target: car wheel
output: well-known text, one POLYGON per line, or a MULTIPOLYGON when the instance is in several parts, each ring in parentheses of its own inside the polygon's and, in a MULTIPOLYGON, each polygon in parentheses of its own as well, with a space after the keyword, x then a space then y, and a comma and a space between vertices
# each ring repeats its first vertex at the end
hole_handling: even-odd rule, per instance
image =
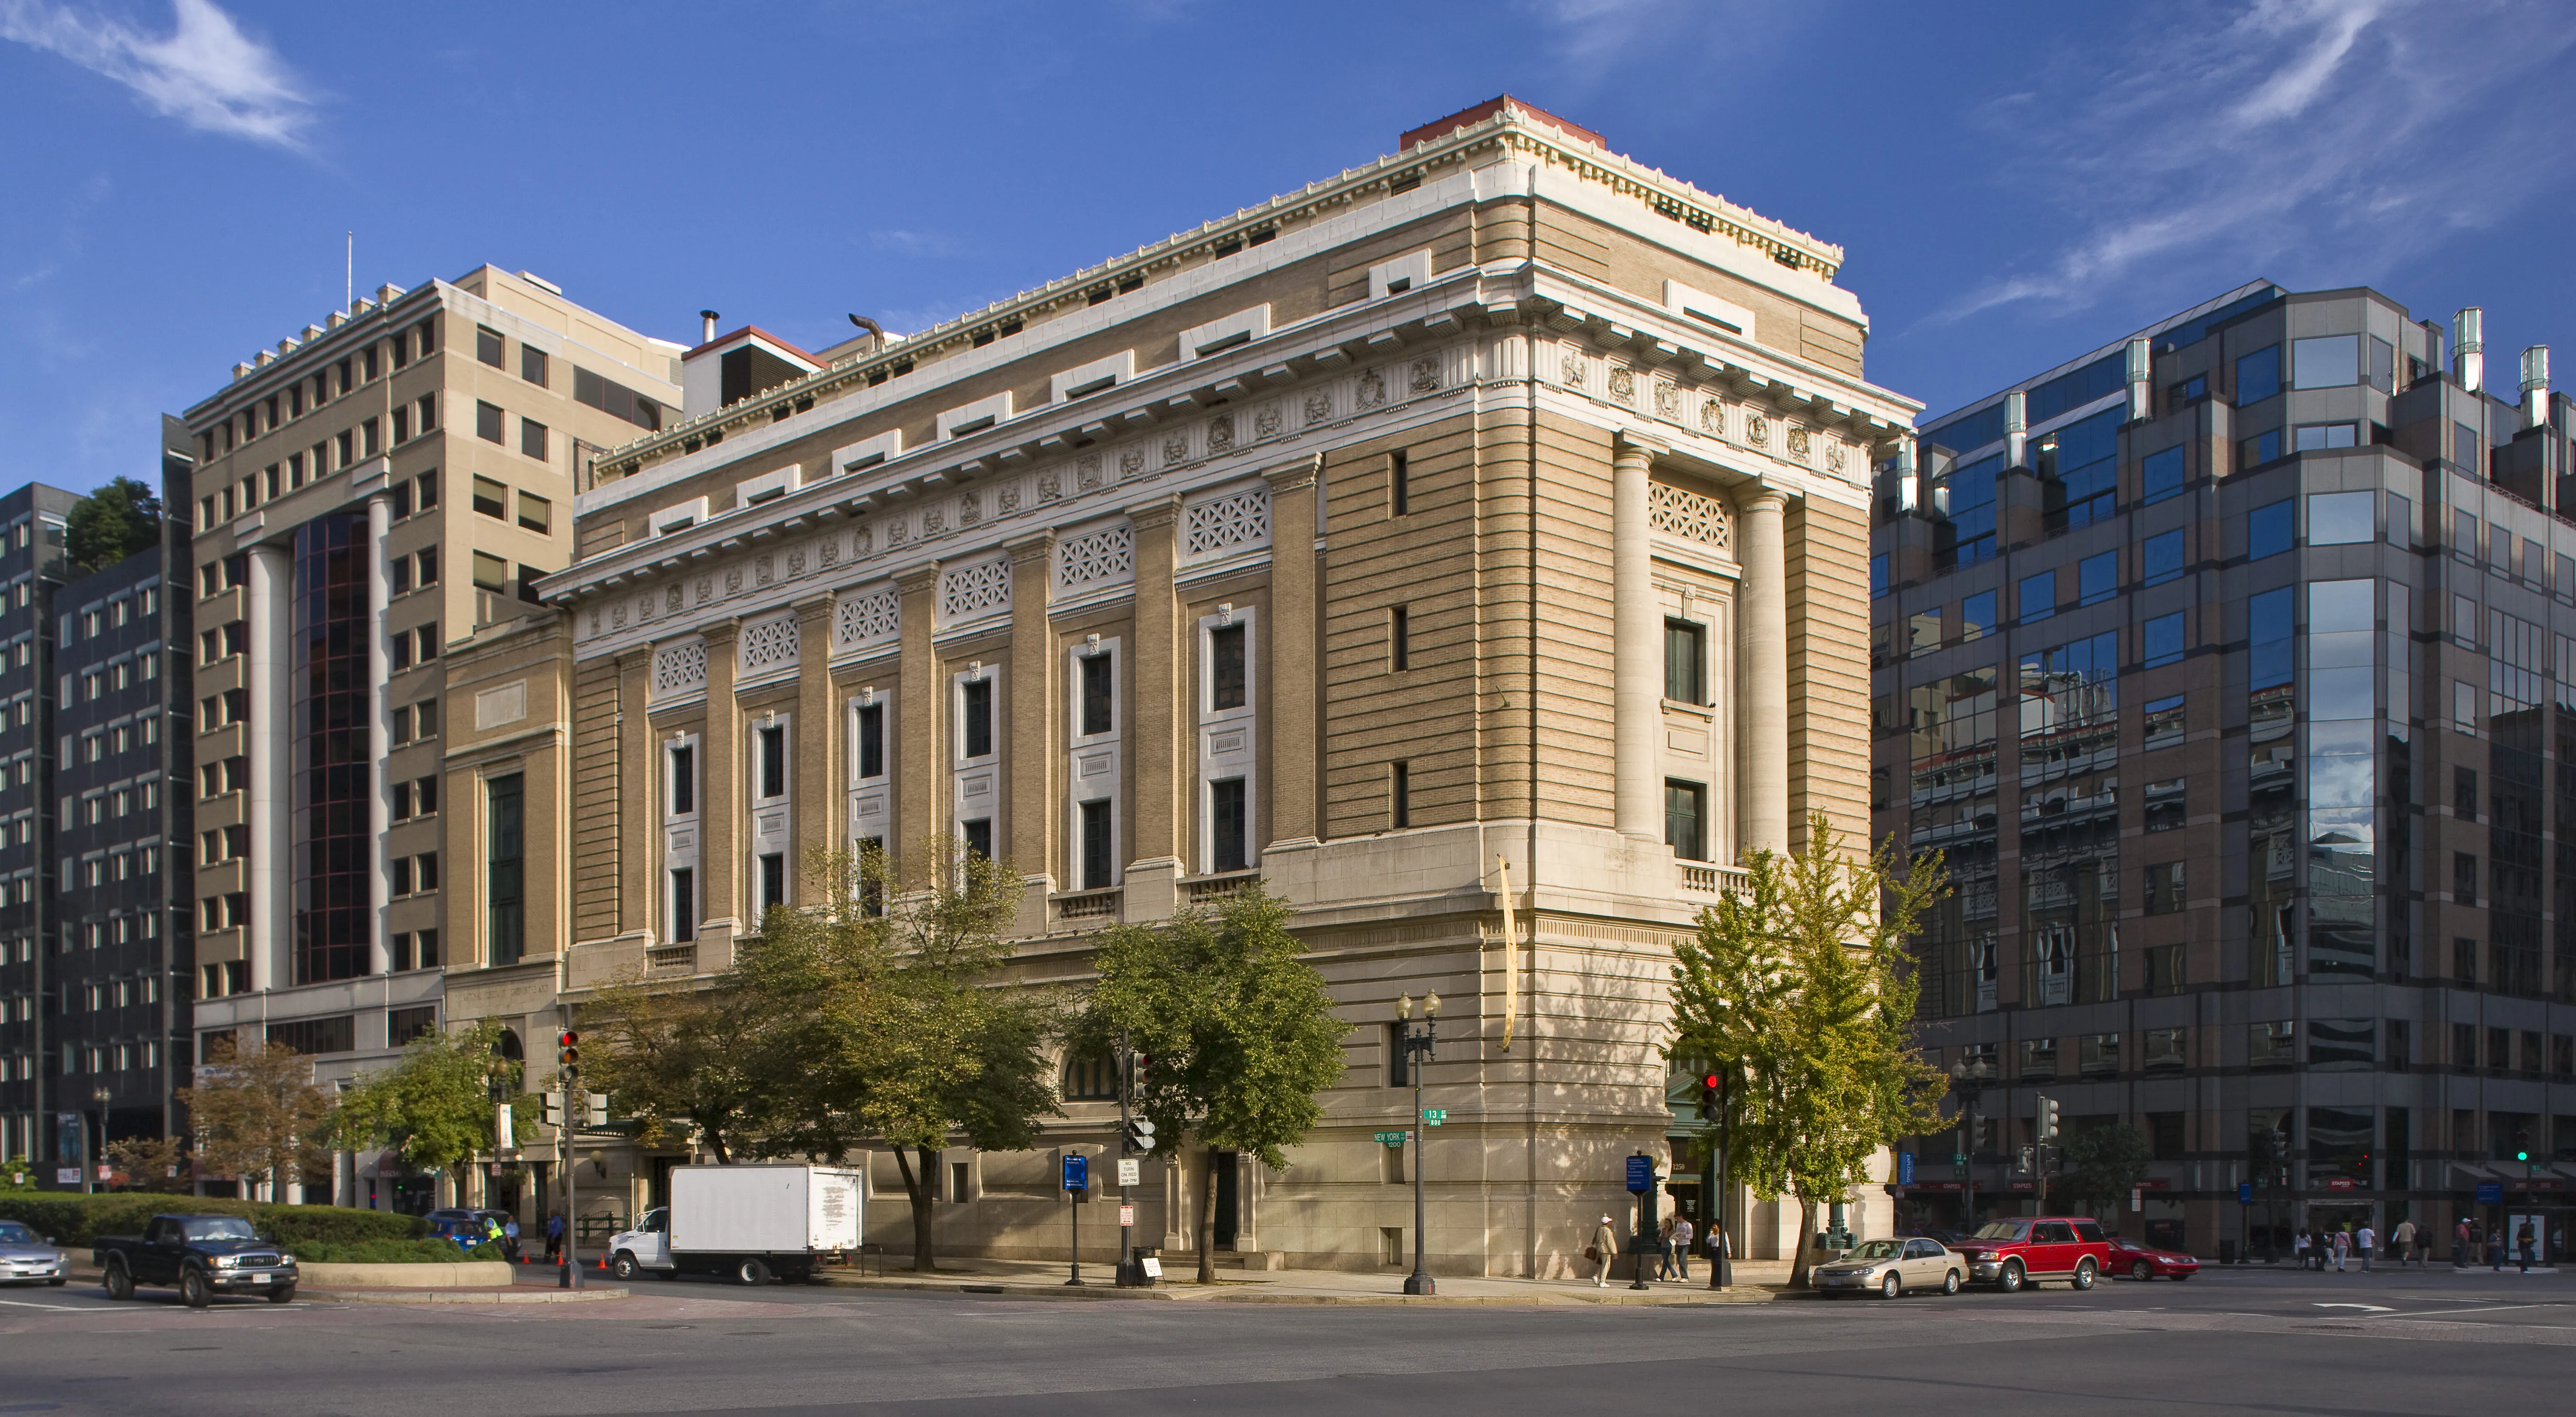
POLYGON ((2153 1271, 2151 1266, 2147 1261, 2141 1260, 2133 1264, 2130 1271, 2130 1277, 2137 1280, 2145 1281, 2153 1279, 2153 1271))
POLYGON ((743 1259, 736 1268, 735 1277, 738 1283, 748 1286, 758 1286, 769 1282, 771 1274, 767 1265, 759 1259, 743 1259))
POLYGON ((1892 1271, 1883 1278, 1880 1288, 1880 1294, 1883 1299, 1890 1300, 1898 1299, 1902 1292, 1902 1284, 1899 1276, 1892 1271))
POLYGON ((1962 1287, 1962 1275, 1957 1269, 1950 1269, 1945 1274, 1943 1285, 1943 1292, 1945 1296, 1954 1296, 1959 1293, 1962 1287))
POLYGON ((2071 1287, 2079 1291, 2089 1290, 2094 1286, 2096 1275, 2096 1268, 2093 1260, 2088 1257, 2080 1261, 2071 1279, 2071 1287))
POLYGON ((67 1283, 67 1277, 61 1276, 56 1276, 47 1281, 49 1287, 61 1287, 67 1283))
POLYGON ((268 1301, 274 1304, 284 1304, 292 1301, 296 1294, 296 1287, 292 1285, 285 1285, 270 1290, 267 1295, 268 1301))
POLYGON ((191 1268, 183 1272, 179 1286, 183 1302, 190 1308, 207 1308, 213 1296, 211 1284, 201 1270, 191 1268))
POLYGON ((611 1273, 620 1281, 631 1281, 637 1276, 640 1267, 630 1252, 620 1251, 611 1262, 611 1273))
POLYGON ((105 1291, 109 1300, 122 1302, 132 1299, 134 1292, 134 1285, 126 1265, 121 1261, 113 1261, 107 1266, 103 1279, 105 1291))
POLYGON ((2020 1261, 2010 1261, 2005 1264, 1996 1280, 1997 1288, 2007 1294, 2019 1292, 2025 1285, 2025 1273, 2020 1261))

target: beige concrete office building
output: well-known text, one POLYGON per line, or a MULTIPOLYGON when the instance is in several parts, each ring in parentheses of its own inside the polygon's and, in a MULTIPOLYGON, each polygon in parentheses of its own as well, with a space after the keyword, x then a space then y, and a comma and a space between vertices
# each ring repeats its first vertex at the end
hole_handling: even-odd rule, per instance
MULTIPOLYGON (((746 326, 687 355, 688 418, 604 455, 577 502, 578 560, 543 588, 572 618, 570 989, 634 973, 676 984, 721 971, 765 904, 800 901, 803 854, 872 839, 903 860, 944 832, 984 846, 1026 878, 1019 960, 1028 977, 1080 982, 1103 924, 1156 920, 1254 880, 1286 898, 1350 1025, 1347 1074, 1288 1169, 1149 1165, 1139 1238, 1189 1247, 1204 1185, 1217 1186, 1219 1246, 1314 1266, 1373 1267, 1411 1252, 1410 1164, 1426 1167, 1432 1267, 1447 1273, 1566 1273, 1594 1216, 1630 1214, 1622 1158, 1648 1148, 1696 1208, 1699 1144, 1671 1108, 1662 1045, 1669 948, 1751 848, 1794 846, 1810 810, 1867 832, 1867 550, 1871 464, 1899 448, 1918 406, 1864 379, 1865 314, 1833 280, 1841 250, 1610 151, 1595 134, 1505 100, 1407 134, 1397 153, 916 335, 809 352, 746 326), (1448 1114, 1420 1159, 1378 1145, 1411 1111, 1389 1043, 1399 994, 1444 1000, 1424 1101, 1448 1114), (1521 938, 1502 936, 1504 864, 1521 938)), ((1066 1216, 1048 1152, 943 1157, 942 1244, 997 1254, 1063 1254, 1066 1216)), ((1115 1110, 1077 1065, 1050 1143, 1100 1154, 1115 1110)), ((871 1229, 909 1233, 890 1156, 874 1156, 871 1229)), ((1738 1220, 1753 1256, 1775 1250, 1782 1222, 1767 1206, 1738 1220)), ((1115 1216, 1098 1208, 1085 1254, 1109 1255, 1115 1216)), ((626 1172, 633 1204, 652 1200, 651 1175, 626 1172)))
MULTIPOLYGON (((577 306, 544 279, 485 267, 408 291, 387 285, 236 367, 228 385, 185 415, 198 458, 193 490, 195 627, 196 1026, 200 1059, 213 1036, 251 1033, 314 1055, 324 1078, 344 1081, 445 1020, 444 974, 560 955, 552 878, 515 866, 514 845, 530 830, 560 831, 560 768, 476 741, 477 755, 450 774, 449 650, 558 621, 533 595, 538 578, 570 563, 577 464, 678 417, 678 346, 645 337, 577 306)), ((427 1209, 432 1183, 372 1157, 344 1157, 331 1186, 305 1185, 314 1200, 427 1209)), ((507 722, 508 693, 470 704, 474 732, 507 722)))

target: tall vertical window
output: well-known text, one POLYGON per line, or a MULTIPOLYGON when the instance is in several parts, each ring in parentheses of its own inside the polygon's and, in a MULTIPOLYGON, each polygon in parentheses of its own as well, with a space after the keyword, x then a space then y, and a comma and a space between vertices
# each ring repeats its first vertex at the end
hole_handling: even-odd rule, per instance
POLYGON ((993 852, 993 828, 991 818, 979 818, 962 823, 965 846, 970 855, 978 858, 991 859, 993 852))
POLYGON ((695 812, 694 745, 682 744, 668 750, 669 813, 674 816, 685 816, 695 812))
POLYGON ((862 705, 858 711, 858 774, 863 780, 884 775, 884 714, 883 705, 862 705))
POLYGON ((1392 515, 1400 516, 1409 514, 1409 459, 1407 451, 1399 449, 1388 454, 1390 511, 1392 515))
POLYGON ((761 727, 756 734, 759 759, 759 795, 763 798, 773 798, 786 795, 786 763, 785 728, 775 725, 761 727))
POLYGON ((690 868, 674 868, 668 872, 670 901, 669 939, 676 943, 693 941, 696 936, 696 905, 694 895, 694 870, 690 868))
POLYGON ((524 776, 514 774, 491 779, 486 786, 488 891, 490 962, 494 967, 519 963, 525 952, 524 853, 524 776))
POLYGON ((1665 786, 1665 809, 1667 842, 1677 857, 1687 860, 1707 860, 1704 831, 1706 787, 1702 784, 1668 780, 1665 786))
POLYGON ((1113 803, 1109 798, 1083 802, 1079 805, 1080 847, 1080 877, 1082 889, 1105 889, 1113 883, 1113 803))
POLYGON ((1409 669, 1409 615, 1407 606, 1390 607, 1389 634, 1390 669, 1399 671, 1409 669))
POLYGON ((1110 733, 1114 726, 1114 660, 1106 653, 1083 657, 1080 661, 1080 733, 1086 736, 1110 733))
POLYGON ((296 531, 292 614, 290 750, 293 777, 293 883, 289 914, 296 984, 319 983, 364 976, 368 971, 374 931, 367 878, 375 847, 365 828, 373 767, 366 734, 372 687, 367 667, 368 550, 363 517, 341 513, 310 520, 296 531))
POLYGON ((1211 870, 1217 872, 1239 871, 1246 867, 1248 858, 1245 779, 1231 778, 1210 782, 1211 844, 1211 870))
POLYGON ((786 885, 785 858, 782 853, 766 853, 758 857, 760 895, 756 905, 764 916, 769 909, 786 904, 786 885))
POLYGON ((500 333, 488 327, 477 326, 477 357, 480 362, 495 368, 505 367, 504 339, 500 333))
POLYGON ((1210 711, 1218 712, 1242 708, 1247 704, 1248 686, 1245 626, 1238 624, 1216 628, 1209 633, 1210 677, 1210 711))
POLYGON ((1391 763, 1390 791, 1391 799, 1391 826, 1396 829, 1404 829, 1410 826, 1410 784, 1409 762, 1400 760, 1391 763))
POLYGON ((1664 696, 1668 699, 1691 704, 1704 704, 1704 683, 1703 678, 1705 631, 1703 625, 1685 620, 1666 619, 1664 630, 1664 696))
POLYGON ((963 755, 970 758, 990 755, 993 750, 992 683, 988 680, 976 679, 963 684, 962 727, 963 755))
POLYGON ((525 381, 542 386, 549 383, 549 358, 546 353, 535 348, 522 345, 522 376, 525 381))

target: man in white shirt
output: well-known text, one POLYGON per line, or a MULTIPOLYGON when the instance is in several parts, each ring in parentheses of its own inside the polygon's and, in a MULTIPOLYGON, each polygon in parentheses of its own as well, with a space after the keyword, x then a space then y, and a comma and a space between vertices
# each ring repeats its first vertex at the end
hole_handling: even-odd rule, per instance
POLYGON ((2416 1229, 2410 1218, 2401 1220, 2391 1233, 2392 1255, 2402 1269, 2415 1258, 2416 1229))
POLYGON ((2356 1245, 2362 1264, 2362 1271, 2366 1273, 2371 1272, 2373 1248, 2376 1236, 2374 1230, 2365 1222, 2358 1230, 2355 1237, 2356 1245))
POLYGON ((1695 1234, 1694 1228, 1687 1217, 1676 1217, 1671 1237, 1674 1260, 1680 1281, 1688 1281, 1688 1259, 1695 1234))

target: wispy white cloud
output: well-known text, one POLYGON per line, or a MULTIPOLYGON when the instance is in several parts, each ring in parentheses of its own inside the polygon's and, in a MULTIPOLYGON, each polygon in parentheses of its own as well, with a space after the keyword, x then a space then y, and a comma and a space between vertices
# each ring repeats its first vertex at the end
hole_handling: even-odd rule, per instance
POLYGON ((273 49, 243 33, 232 17, 209 0, 173 0, 174 28, 166 35, 149 34, 118 17, 38 0, 0 0, 0 37, 54 53, 128 87, 152 110, 198 129, 299 150, 317 98, 273 49))
POLYGON ((2026 252, 2024 268, 1996 274, 1932 316, 1934 326, 2031 301, 2077 310, 2115 292, 2164 296, 2258 275, 2347 283, 2373 280, 2447 237, 2490 224, 2570 173, 2553 158, 2576 133, 2576 113, 2561 97, 2553 68, 2576 40, 2568 11, 2526 0, 2265 0, 2236 11, 2208 1, 2143 14, 2127 32, 2095 37, 2086 52, 2038 57, 2036 87, 1988 101, 1980 117, 1998 141, 1992 195, 1957 187, 1947 219, 2010 231, 2016 207, 2063 237, 2026 252))
POLYGON ((896 255, 925 258, 946 258, 961 254, 962 246, 957 240, 943 233, 896 229, 872 231, 869 235, 870 244, 876 249, 896 255))

